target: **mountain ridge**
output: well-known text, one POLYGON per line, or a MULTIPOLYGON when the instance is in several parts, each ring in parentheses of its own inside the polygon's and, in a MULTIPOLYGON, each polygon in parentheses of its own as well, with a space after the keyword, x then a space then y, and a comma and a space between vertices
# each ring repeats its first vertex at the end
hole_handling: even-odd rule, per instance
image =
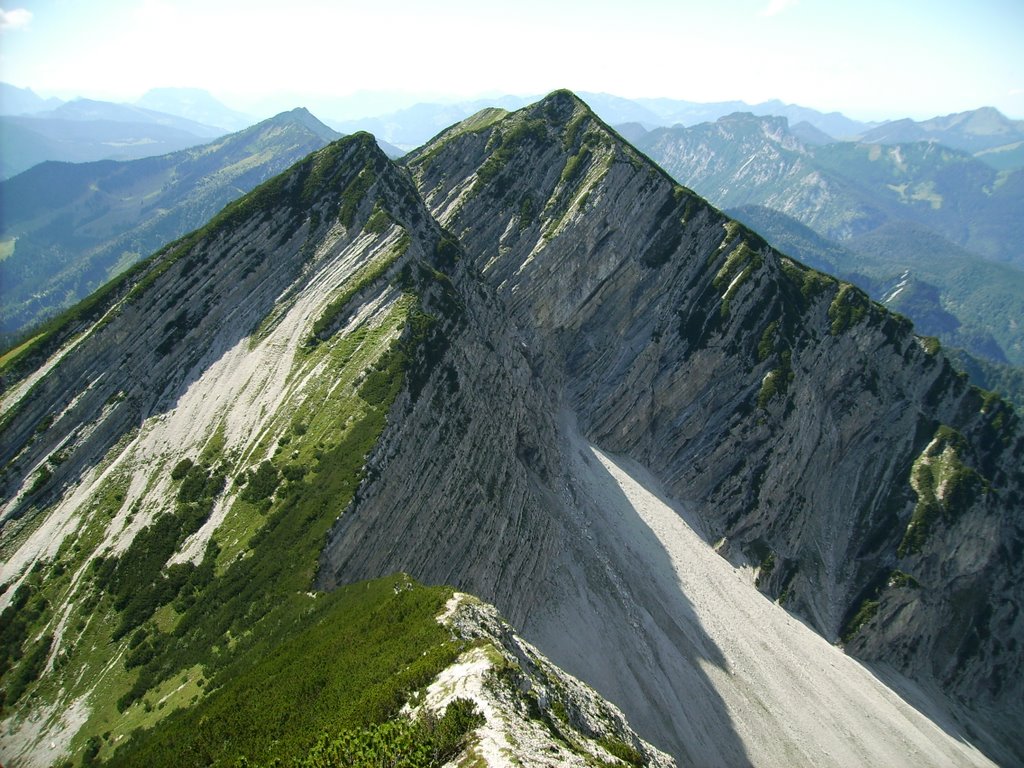
POLYGON ((0 82, 0 113, 7 115, 29 114, 58 107, 62 103, 60 99, 51 98, 45 99, 39 96, 30 88, 20 88, 8 83, 0 82))
MULTIPOLYGON (((933 362, 900 320, 877 310, 857 291, 833 282, 822 283, 781 257, 764 255, 764 242, 745 229, 723 228, 726 220, 637 155, 615 161, 602 146, 602 138, 614 136, 602 129, 584 145, 585 128, 569 129, 579 104, 558 93, 536 106, 497 121, 448 131, 406 160, 436 215, 472 252, 489 255, 478 267, 508 303, 508 311, 522 322, 510 336, 521 338, 528 369, 556 392, 566 386, 564 405, 577 413, 583 433, 603 448, 631 456, 660 476, 673 496, 694 501, 707 494, 699 507, 706 516, 716 506, 722 509, 707 518, 713 536, 726 535, 732 555, 774 565, 761 584, 774 597, 786 592, 794 609, 807 616, 829 638, 863 626, 852 623, 864 598, 856 593, 878 577, 866 575, 894 555, 877 560, 858 552, 856 525, 887 538, 893 553, 904 531, 883 515, 873 519, 887 502, 865 485, 844 488, 841 498, 864 496, 865 508, 879 510, 857 523, 842 522, 858 575, 842 564, 848 558, 842 549, 817 553, 816 537, 835 538, 820 531, 801 544, 770 534, 772 514, 763 517, 764 504, 788 509, 787 498, 810 498, 810 489, 789 488, 790 476, 767 468, 737 474, 737 462, 765 451, 781 451, 770 463, 778 467, 794 462, 805 468, 801 476, 858 476, 861 470, 831 467, 834 461, 870 462, 869 455, 843 446, 841 434, 864 434, 865 425, 855 426, 854 394, 844 393, 842 376, 836 368, 826 383, 810 372, 836 367, 838 359, 868 365, 865 347, 891 345, 893 361, 902 368, 907 360, 931 368, 925 380, 903 379, 897 386, 912 399, 928 398, 943 406, 943 420, 959 411, 985 409, 945 362, 933 362), (573 320, 574 311, 599 297, 613 306, 633 306, 657 272, 687 240, 673 232, 672 215, 703 232, 691 247, 716 259, 718 276, 684 279, 692 297, 642 301, 650 319, 633 328, 615 326, 616 320, 592 310, 573 320), (636 172, 633 189, 610 186, 631 202, 619 210, 661 212, 648 234, 638 219, 617 223, 632 232, 630 245, 617 241, 614 218, 596 230, 558 238, 609 192, 600 181, 636 172), (755 428, 747 438, 731 422, 751 418, 771 424, 798 423, 828 422, 828 430, 814 429, 821 446, 790 444, 772 450, 771 429, 755 428), (778 275, 780 294, 759 314, 765 333, 751 327, 742 343, 736 333, 751 320, 733 318, 739 304, 750 299, 768 263, 778 275), (813 312, 815 344, 836 346, 836 358, 798 363, 802 334, 786 306, 813 312), (693 381, 680 378, 683 368, 650 368, 660 355, 645 348, 677 332, 693 357, 685 367, 693 381), (748 344, 755 362, 759 357, 757 338, 766 338, 767 357, 775 360, 742 375, 735 361, 718 371, 715 350, 748 344), (563 137, 544 139, 540 126, 549 111, 562 117, 563 137), (610 379, 604 401, 585 380, 603 374, 610 379), (786 334, 773 343, 765 315, 780 312, 776 333, 786 334), (748 382, 727 394, 719 383, 740 377, 748 382), (797 394, 792 374, 817 383, 797 394), (659 419, 657 403, 670 403, 676 416, 659 419), (646 378, 656 373, 662 385, 646 395, 646 378), (447 151, 464 164, 461 170, 444 165, 447 151), (673 316, 666 303, 689 308, 687 315, 673 316), (563 334, 579 346, 561 349, 558 340, 563 334), (788 450, 798 450, 800 459, 784 458, 788 450), (624 276, 625 284, 615 287, 614 275, 624 276), (600 329, 610 323, 615 328, 602 337, 600 329), (695 462, 687 469, 681 457, 691 456, 695 462), (810 578, 803 589, 792 579, 810 578), (538 199, 534 183, 546 190, 538 199), (829 583, 821 598, 812 595, 829 583), (672 394, 663 388, 672 381, 672 394)), ((342 521, 327 550, 327 564, 338 571, 336 578, 356 578, 400 565, 428 579, 450 580, 454 574, 442 564, 457 561, 471 589, 490 598, 500 579, 516 577, 478 549, 445 551, 445 543, 433 542, 434 554, 421 542, 412 550, 398 542, 385 550, 376 550, 364 532, 390 530, 397 524, 396 513, 424 490, 403 484, 396 477, 431 478, 428 487, 441 489, 448 510, 461 498, 471 522, 480 489, 464 488, 446 469, 480 454, 480 449, 463 448, 465 455, 434 441, 418 448, 433 458, 427 464, 411 455, 400 461, 394 452, 423 431, 424 414, 413 420, 404 437, 385 438, 379 455, 387 457, 359 504, 342 521)), ((557 423, 530 413, 445 414, 444 421, 459 423, 470 417, 469 435, 497 431, 534 467, 529 474, 542 478, 560 478, 558 452, 544 446, 559 445, 557 423), (528 424, 521 434, 510 433, 514 424, 528 424), (539 439, 538 426, 549 435, 539 439)), ((897 444, 900 457, 887 466, 870 470, 892 483, 928 444, 915 426, 894 422, 889 414, 866 431, 880 430, 897 444)), ((551 479, 548 491, 519 507, 544 509, 541 526, 558 525, 565 539, 563 513, 557 513, 560 481, 551 479)), ((545 549, 517 555, 516 540, 501 528, 498 551, 543 579, 537 557, 553 557, 545 549)), ((504 477, 503 484, 524 476, 507 465, 477 466, 469 475, 504 477)), ((524 631, 543 633, 555 630, 528 624, 529 609, 497 600, 514 622, 525 619, 524 631)), ((536 392, 527 402, 546 402, 545 412, 559 413, 559 396, 536 392)), ((814 505, 840 510, 823 488, 814 491, 814 505)), ((523 513, 507 509, 508 523, 531 528, 523 513)), ((637 723, 652 722, 649 703, 643 715, 626 707, 637 723)), ((591 680, 602 672, 568 665, 569 669, 591 680)), ((488 403, 515 401, 515 396, 493 393, 485 398, 488 403)), ((520 382, 522 376, 506 370, 495 379, 520 382)), ((824 514, 817 525, 838 525, 840 520, 824 514)), ((442 530, 452 526, 441 517, 431 524, 442 530)), ((913 504, 899 492, 905 516, 913 504)), ((424 504, 424 509, 442 509, 440 501, 424 504)), ((604 604, 610 616, 620 609, 604 604)), ((884 655, 879 647, 861 646, 884 655)), ((587 665, 576 655, 574 663, 587 665)))
POLYGON ((932 141, 969 152, 977 156, 980 152, 994 150, 1024 141, 1024 121, 1009 119, 993 107, 983 107, 973 110, 934 117, 927 120, 915 121, 907 118, 886 123, 861 134, 856 138, 862 142, 887 144, 920 141, 932 141))
POLYGON ((189 119, 203 124, 215 126, 226 131, 235 131, 243 129, 257 122, 250 116, 227 107, 207 91, 197 88, 178 88, 164 87, 150 89, 134 103, 138 106, 189 119))
MULTIPOLYGON (((713 765, 768 764, 779 735, 757 729, 757 694, 708 612, 680 587, 678 562, 651 525, 692 523, 731 560, 757 570, 746 596, 784 625, 786 616, 752 587, 807 617, 821 633, 911 673, 956 726, 911 750, 896 718, 852 733, 841 717, 807 728, 781 721, 794 763, 909 760, 986 764, 957 742, 963 728, 994 756, 1020 754, 1012 732, 1020 656, 998 644, 1021 633, 1010 611, 1022 575, 1005 553, 1021 542, 1020 525, 1009 515, 1024 483, 1011 460, 1024 439, 1013 409, 970 388, 934 350, 856 289, 798 265, 683 187, 624 142, 571 93, 558 92, 516 114, 492 110, 444 132, 397 168, 362 134, 333 143, 231 205, 207 226, 169 246, 4 363, 3 432, 4 606, 18 583, 37 578, 51 605, 35 623, 69 659, 29 690, 56 706, 91 692, 79 649, 112 642, 139 662, 113 687, 125 710, 142 717, 144 697, 218 653, 242 653, 309 600, 310 585, 329 586, 375 571, 405 570, 424 580, 477 586, 556 662, 613 695, 639 732, 678 757, 713 765), (167 559, 142 557, 172 521, 167 559), (664 518, 641 519, 658 499, 635 485, 661 488, 664 518), (987 734, 968 709, 995 711, 987 734), (964 604, 975 611, 972 625, 949 619, 964 604), (104 622, 79 624, 85 600, 104 622), (69 688, 46 689, 49 675, 68 675, 69 688), (933 692, 936 685, 966 700, 962 706, 933 692), (957 553, 944 571, 935 562, 949 550, 957 553), (131 563, 146 563, 133 590, 131 563), (962 475, 953 496, 949 472, 962 475)), ((88 725, 96 735, 123 722, 109 699, 88 725)), ((727 582, 743 576, 713 554, 727 582)), ((822 660, 836 649, 809 636, 822 660)), ((873 681, 866 701, 890 696, 873 681)), ((818 710, 812 698, 792 705, 818 710)))
POLYGON ((203 124, 186 118, 129 104, 120 104, 84 98, 79 98, 64 103, 52 110, 34 113, 32 117, 38 120, 55 120, 79 122, 104 121, 119 123, 140 124, 151 123, 173 128, 205 138, 215 138, 225 133, 222 128, 203 124))

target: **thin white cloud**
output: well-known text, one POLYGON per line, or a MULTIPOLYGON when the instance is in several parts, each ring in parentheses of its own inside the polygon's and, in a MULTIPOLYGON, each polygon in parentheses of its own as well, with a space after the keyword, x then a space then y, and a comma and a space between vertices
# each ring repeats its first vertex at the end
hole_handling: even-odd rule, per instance
POLYGON ((21 8, 13 9, 9 11, 0 8, 0 31, 6 31, 26 27, 32 20, 33 14, 26 9, 21 8))
POLYGON ((757 14, 763 17, 768 17, 777 15, 797 5, 800 0, 769 0, 768 5, 757 14))

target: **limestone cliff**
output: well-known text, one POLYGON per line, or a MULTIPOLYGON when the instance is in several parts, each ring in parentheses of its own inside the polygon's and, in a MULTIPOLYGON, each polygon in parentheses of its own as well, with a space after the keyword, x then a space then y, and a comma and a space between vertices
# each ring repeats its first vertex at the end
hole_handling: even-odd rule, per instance
POLYGON ((49 765, 65 753, 108 756, 143 723, 148 726, 209 692, 202 686, 227 660, 259 658, 252 645, 274 641, 284 614, 307 615, 317 596, 309 592, 324 533, 351 498, 362 475, 363 458, 377 439, 398 388, 414 391, 444 340, 440 331, 459 320, 444 273, 459 250, 427 213, 409 179, 363 134, 332 143, 229 207, 203 228, 172 244, 3 358, 0 566, 0 705, 0 759, 7 765, 49 765))
MULTIPOLYGON (((152 416, 171 410, 197 380, 248 336, 264 340, 301 298, 305 315, 320 315, 336 288, 379 252, 388 252, 398 238, 391 218, 378 234, 362 231, 377 199, 386 200, 387 211, 416 234, 414 248, 405 260, 431 256, 441 234, 417 201, 414 190, 383 154, 374 150, 372 137, 362 134, 336 143, 309 158, 225 210, 203 228, 166 247, 35 337, 3 373, 3 440, 0 459, 5 468, 0 485, 8 501, 1 518, 18 517, 32 502, 43 500, 95 463, 127 432, 152 416), (33 471, 44 470, 49 481, 32 490, 33 471), (338 222, 344 209, 348 226, 338 222)), ((301 326, 281 349, 289 363, 308 330, 301 326)))
MULTIPOLYGON (((683 647, 655 596, 624 577, 633 567, 592 527, 595 513, 574 489, 560 414, 569 412, 590 441, 648 467, 671 494, 697 513, 727 558, 759 567, 758 587, 866 660, 886 661, 929 688, 937 687, 991 716, 992 744, 1016 739, 1011 724, 1021 718, 1019 568, 1022 433, 1011 407, 974 389, 901 320, 856 289, 798 265, 676 184, 623 142, 568 93, 558 93, 514 115, 486 114, 445 132, 405 161, 434 215, 461 242, 468 262, 461 282, 472 322, 452 343, 444 370, 424 387, 433 396, 405 404, 370 464, 377 469, 354 508, 340 522, 325 553, 325 584, 401 567, 426 580, 453 582, 492 600, 558 661, 595 684, 680 757, 697 743, 672 713, 694 711, 665 690, 631 695, 635 685, 667 672, 663 646, 683 647), (637 655, 619 670, 601 669, 563 633, 568 618, 637 624, 636 610, 652 625, 639 634, 637 655)), ((707 725, 719 735, 723 763, 739 764, 746 756, 728 727, 707 725)), ((712 694, 702 711, 716 710, 712 694)))

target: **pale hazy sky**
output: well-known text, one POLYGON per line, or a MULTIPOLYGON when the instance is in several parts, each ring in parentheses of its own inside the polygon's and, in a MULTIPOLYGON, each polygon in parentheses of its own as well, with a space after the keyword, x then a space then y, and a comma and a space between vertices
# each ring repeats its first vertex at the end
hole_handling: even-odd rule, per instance
POLYGON ((992 104, 1014 119, 1024 117, 1024 0, 598 0, 518 0, 494 4, 485 0, 365 0, 338 2, 311 0, 0 0, 0 79, 48 95, 131 101, 153 86, 204 87, 230 106, 245 109, 272 93, 343 96, 357 91, 388 90, 463 97, 500 93, 541 94, 560 87, 628 96, 662 96, 698 101, 743 100, 752 103, 773 98, 865 119, 908 116, 923 118, 992 104))

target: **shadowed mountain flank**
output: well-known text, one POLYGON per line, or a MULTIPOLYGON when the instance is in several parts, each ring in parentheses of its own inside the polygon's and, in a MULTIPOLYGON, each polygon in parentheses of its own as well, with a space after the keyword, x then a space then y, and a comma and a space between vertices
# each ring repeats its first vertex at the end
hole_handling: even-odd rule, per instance
MULTIPOLYGON (((648 467, 672 496, 694 510, 725 557, 759 567, 759 588, 865 659, 878 659, 1012 723, 1016 697, 1002 665, 1020 668, 1020 655, 999 650, 1022 629, 1014 597, 1022 576, 1010 553, 1022 534, 1012 511, 1021 496, 1020 431, 1013 408, 972 388, 908 326, 848 284, 806 269, 675 183, 620 139, 572 95, 561 91, 515 114, 483 113, 439 135, 404 161, 433 214, 462 243, 466 273, 475 273, 495 294, 481 300, 505 319, 488 341, 454 343, 433 402, 402 411, 370 463, 379 469, 334 535, 324 555, 324 583, 406 565, 425 579, 467 579, 539 638, 548 621, 529 604, 563 590, 608 612, 615 590, 578 587, 571 561, 587 562, 587 522, 596 519, 574 500, 555 414, 570 412, 589 441, 648 467), (398 537, 396 527, 411 507, 428 516, 422 536, 398 537), (459 450, 437 433, 461 423, 459 450), (519 572, 538 589, 507 590, 519 572), (952 490, 950 471, 965 484, 952 490)), ((642 731, 660 715, 632 713, 642 731)), ((571 669, 572 650, 551 653, 571 669)), ((471 323, 474 333, 489 336, 487 323, 471 323)))

